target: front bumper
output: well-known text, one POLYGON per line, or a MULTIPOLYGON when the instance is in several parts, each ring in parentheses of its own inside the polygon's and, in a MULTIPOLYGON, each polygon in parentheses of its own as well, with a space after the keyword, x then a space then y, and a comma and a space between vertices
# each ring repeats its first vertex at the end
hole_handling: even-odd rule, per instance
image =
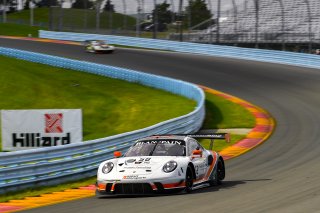
POLYGON ((184 179, 176 179, 169 181, 156 181, 158 180, 150 181, 135 181, 137 182, 131 181, 109 181, 97 182, 96 187, 96 194, 99 195, 146 195, 166 193, 173 191, 179 191, 185 188, 185 184, 184 179))
POLYGON ((109 53, 115 51, 112 49, 96 49, 95 52, 98 53, 109 53))

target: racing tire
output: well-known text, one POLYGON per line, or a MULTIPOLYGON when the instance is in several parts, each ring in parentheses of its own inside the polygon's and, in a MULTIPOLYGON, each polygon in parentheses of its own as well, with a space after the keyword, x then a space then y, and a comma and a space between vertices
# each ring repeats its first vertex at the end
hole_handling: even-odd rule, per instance
POLYGON ((192 191, 194 177, 193 176, 192 168, 189 165, 186 172, 185 185, 185 192, 187 193, 191 193, 192 191))
POLYGON ((215 186, 223 184, 222 183, 223 178, 224 180, 225 174, 225 169, 223 161, 220 159, 219 159, 216 166, 217 166, 215 173, 214 171, 210 178, 209 182, 210 186, 215 186))

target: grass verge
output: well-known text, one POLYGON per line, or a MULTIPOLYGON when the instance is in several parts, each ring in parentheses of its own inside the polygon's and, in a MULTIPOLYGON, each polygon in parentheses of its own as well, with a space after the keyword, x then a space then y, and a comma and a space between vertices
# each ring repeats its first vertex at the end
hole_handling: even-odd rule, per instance
POLYGON ((206 93, 206 117, 202 129, 214 129, 237 128, 251 128, 255 126, 255 119, 253 115, 248 110, 241 106, 223 98, 210 93, 206 93))
POLYGON ((18 36, 27 37, 30 35, 33 37, 38 37, 38 30, 43 29, 45 28, 27 26, 27 25, 14 24, 10 23, 0 23, 0 35, 11 36, 18 36))
MULTIPOLYGON (((255 117, 248 110, 241 106, 225 99, 219 96, 214 95, 210 93, 206 92, 206 115, 204 123, 201 129, 209 129, 242 128, 253 128, 255 125, 255 117)), ((231 146, 237 142, 245 137, 245 135, 240 135, 232 134, 231 137, 230 143, 227 143, 223 140, 215 140, 214 143, 213 150, 218 152, 224 149, 229 146, 231 146)), ((199 141, 204 147, 204 148, 209 149, 210 145, 210 140, 203 139, 199 141)))
POLYGON ((0 55, 0 99, 5 101, 0 101, 0 109, 82 109, 83 115, 83 134, 84 140, 95 139, 143 128, 176 117, 189 113, 196 107, 196 102, 161 90, 115 79, 101 77, 101 76, 38 64, 6 57, 0 55))
MULTIPOLYGON (((62 29, 76 30, 89 29, 96 30, 96 10, 73 9, 75 8, 66 9, 62 9, 62 10, 58 7, 52 7, 52 19, 51 26, 56 30, 62 27, 62 29), (62 14, 62 18, 60 21, 60 14, 62 14)), ((103 11, 100 15, 100 29, 103 30, 109 29, 110 26, 113 30, 122 29, 125 21, 127 29, 132 29, 133 31, 136 21, 134 17, 118 13, 113 13, 111 18, 110 13, 103 11), (110 17, 112 21, 112 25, 108 22, 110 17)), ((20 24, 29 25, 30 21, 30 10, 23 10, 7 14, 7 18, 8 22, 13 23, 20 24)), ((49 8, 45 7, 40 8, 34 8, 34 24, 37 26, 48 27, 49 23, 49 8)))

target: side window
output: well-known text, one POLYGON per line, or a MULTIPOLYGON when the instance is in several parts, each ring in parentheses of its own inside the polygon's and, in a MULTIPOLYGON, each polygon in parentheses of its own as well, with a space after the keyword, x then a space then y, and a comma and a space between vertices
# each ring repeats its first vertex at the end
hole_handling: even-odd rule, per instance
POLYGON ((198 141, 192 140, 189 141, 188 152, 188 156, 191 156, 192 155, 192 151, 198 148, 199 146, 200 145, 196 142, 198 141))
POLYGON ((197 149, 202 150, 203 152, 204 149, 197 141, 197 149))

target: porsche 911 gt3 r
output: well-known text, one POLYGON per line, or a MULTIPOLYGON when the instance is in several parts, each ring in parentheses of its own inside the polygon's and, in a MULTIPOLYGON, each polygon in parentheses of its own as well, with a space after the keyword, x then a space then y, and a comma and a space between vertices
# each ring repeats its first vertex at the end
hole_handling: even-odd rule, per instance
POLYGON ((124 155, 119 152, 114 153, 116 158, 105 161, 100 164, 97 174, 96 193, 97 197, 104 195, 153 194, 174 191, 184 191, 188 193, 197 188, 205 186, 222 184, 220 183, 225 177, 225 171, 224 160, 217 152, 204 149, 195 138, 223 139, 228 138, 228 134, 213 134, 209 135, 165 135, 153 136, 141 139, 135 142, 124 155))
POLYGON ((115 47, 108 44, 101 40, 87 40, 83 43, 85 43, 86 49, 87 52, 96 53, 112 53, 115 49, 115 47))

